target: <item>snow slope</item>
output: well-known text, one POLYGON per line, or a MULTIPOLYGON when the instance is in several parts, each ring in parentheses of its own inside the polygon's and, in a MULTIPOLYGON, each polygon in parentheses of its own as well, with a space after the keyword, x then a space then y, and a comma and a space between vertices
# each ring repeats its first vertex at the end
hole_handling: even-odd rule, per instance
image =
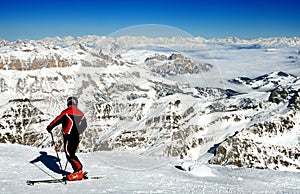
MULTIPOLYGON (((170 158, 160 158, 135 155, 131 153, 117 152, 101 152, 81 153, 79 156, 90 175, 103 175, 107 177, 99 180, 90 180, 79 182, 71 182, 67 184, 37 184, 33 186, 29 186, 25 183, 27 179, 48 179, 54 177, 60 178, 62 176, 52 171, 59 165, 52 160, 55 155, 54 149, 48 148, 44 149, 13 144, 0 144, 0 164, 1 168, 0 179, 1 186, 0 190, 2 194, 19 193, 29 194, 40 193, 95 193, 297 193, 300 189, 300 177, 299 173, 287 172, 281 172, 270 170, 260 170, 230 167, 222 167, 186 162, 170 158), (47 152, 47 156, 44 160, 33 163, 29 163, 40 156, 40 151, 47 152), (190 169, 190 171, 183 171, 173 167, 176 165, 181 165, 186 169, 190 169)), ((64 154, 60 153, 63 166, 65 162, 64 154)))

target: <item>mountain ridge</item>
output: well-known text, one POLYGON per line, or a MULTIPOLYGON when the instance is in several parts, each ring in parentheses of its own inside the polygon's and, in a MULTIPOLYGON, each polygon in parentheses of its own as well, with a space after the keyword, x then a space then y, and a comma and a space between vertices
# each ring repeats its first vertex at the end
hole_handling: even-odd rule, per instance
MULTIPOLYGON (((45 129, 51 120, 65 108, 65 100, 69 95, 79 96, 79 107, 85 112, 89 125, 88 129, 81 135, 80 152, 117 150, 122 151, 131 151, 139 154, 178 158, 214 164, 285 170, 289 169, 299 171, 298 153, 299 149, 298 130, 300 118, 298 112, 300 105, 299 101, 300 79, 295 75, 281 71, 274 71, 254 78, 244 77, 237 77, 224 82, 224 86, 214 87, 209 84, 193 83, 203 77, 206 82, 215 73, 216 65, 204 58, 197 58, 183 51, 192 44, 194 49, 203 48, 202 42, 194 43, 198 38, 184 39, 155 39, 126 37, 114 38, 93 36, 74 39, 73 37, 48 39, 43 42, 30 41, 10 42, 0 47, 0 62, 2 66, 0 73, 1 89, 0 142, 5 143, 9 142, 41 147, 49 146, 51 142, 45 129), (132 43, 138 39, 134 49, 132 43), (150 42, 156 47, 149 47, 150 42), (186 42, 183 46, 179 40, 186 42), (163 40, 158 45, 153 44, 163 40), (37 63, 37 56, 41 57, 37 63)), ((228 39, 229 45, 214 45, 217 49, 236 49, 235 52, 244 52, 231 45, 241 46, 238 39, 228 39)), ((62 140, 59 127, 55 132, 58 137, 58 144, 61 150, 62 140)), ((261 47, 246 47, 243 49, 266 49, 261 47)), ((293 56, 297 54, 292 43, 293 56)))

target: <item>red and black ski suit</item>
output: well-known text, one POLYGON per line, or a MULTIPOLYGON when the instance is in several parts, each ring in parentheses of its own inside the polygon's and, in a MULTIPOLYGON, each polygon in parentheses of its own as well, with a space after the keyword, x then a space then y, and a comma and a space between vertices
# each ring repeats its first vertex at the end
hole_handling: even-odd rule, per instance
POLYGON ((49 125, 47 129, 49 132, 55 127, 60 124, 62 124, 62 129, 64 141, 64 148, 66 155, 67 159, 70 163, 71 164, 74 171, 75 172, 82 170, 82 165, 78 158, 75 154, 76 151, 79 143, 79 131, 81 131, 85 129, 87 125, 86 119, 83 113, 74 105, 70 105, 67 109, 63 110, 60 115, 55 118, 49 125))

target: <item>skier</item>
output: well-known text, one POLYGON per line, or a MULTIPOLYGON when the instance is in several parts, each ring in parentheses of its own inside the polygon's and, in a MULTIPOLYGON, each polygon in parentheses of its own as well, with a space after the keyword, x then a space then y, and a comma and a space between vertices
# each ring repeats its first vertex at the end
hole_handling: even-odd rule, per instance
POLYGON ((62 128, 64 143, 64 148, 67 160, 69 161, 73 168, 74 172, 68 175, 67 174, 67 179, 72 181, 73 180, 79 180, 83 179, 84 173, 83 175, 82 167, 83 167, 77 156, 75 155, 79 142, 79 131, 84 131, 87 126, 86 118, 82 112, 77 107, 78 103, 78 99, 75 97, 69 97, 67 100, 67 109, 63 110, 60 115, 59 115, 47 126, 47 130, 50 134, 53 128, 62 123, 62 128))

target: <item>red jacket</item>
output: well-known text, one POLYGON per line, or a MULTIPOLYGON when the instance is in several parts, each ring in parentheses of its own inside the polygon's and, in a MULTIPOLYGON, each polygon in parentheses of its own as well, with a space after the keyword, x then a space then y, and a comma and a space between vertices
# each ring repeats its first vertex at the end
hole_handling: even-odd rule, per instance
POLYGON ((67 109, 63 110, 60 115, 57 116, 50 124, 47 128, 50 130, 51 130, 55 127, 60 124, 62 124, 62 128, 64 136, 65 135, 78 135, 78 134, 83 132, 86 129, 87 125, 86 119, 83 113, 74 105, 70 105, 67 109))

